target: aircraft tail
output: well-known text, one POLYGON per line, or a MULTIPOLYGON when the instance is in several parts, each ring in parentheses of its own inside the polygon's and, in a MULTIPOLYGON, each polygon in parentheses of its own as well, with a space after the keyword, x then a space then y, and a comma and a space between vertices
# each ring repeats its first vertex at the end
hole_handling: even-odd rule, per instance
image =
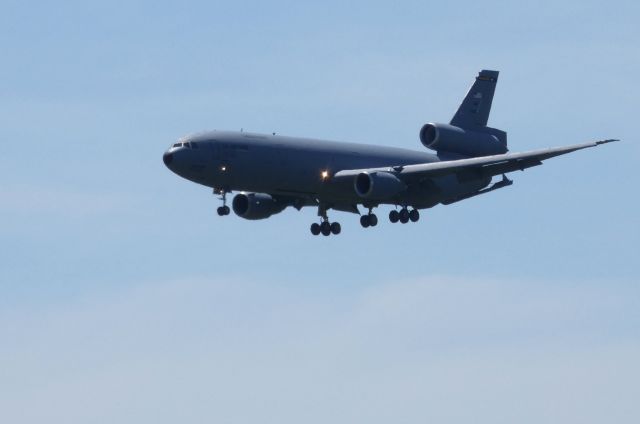
POLYGON ((479 73, 464 99, 450 122, 451 125, 467 130, 491 134, 503 143, 506 148, 507 142, 507 136, 506 132, 496 129, 487 126, 489 116, 499 73, 499 71, 487 70, 482 70, 479 73))
POLYGON ((479 74, 451 121, 450 124, 458 127, 471 130, 486 127, 491 107, 499 72, 498 71, 482 70, 479 74))

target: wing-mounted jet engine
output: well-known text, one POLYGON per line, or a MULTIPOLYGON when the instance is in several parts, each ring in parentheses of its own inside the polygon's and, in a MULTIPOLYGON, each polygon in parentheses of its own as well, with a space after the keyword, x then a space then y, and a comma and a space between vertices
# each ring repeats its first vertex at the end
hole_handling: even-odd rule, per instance
POLYGON ((407 189, 407 185, 392 174, 387 172, 361 172, 356 177, 354 181, 354 188, 357 195, 363 198, 370 199, 385 199, 392 198, 407 189))
POLYGON ((265 219, 284 210, 287 205, 279 202, 272 197, 271 195, 262 193, 240 193, 233 197, 232 208, 235 214, 240 217, 249 220, 256 220, 265 219))

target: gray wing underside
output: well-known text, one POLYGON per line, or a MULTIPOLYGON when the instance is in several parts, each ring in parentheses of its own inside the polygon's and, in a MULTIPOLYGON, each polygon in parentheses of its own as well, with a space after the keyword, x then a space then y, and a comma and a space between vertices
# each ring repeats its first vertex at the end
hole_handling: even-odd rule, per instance
POLYGON ((353 170, 346 170, 336 173, 335 177, 342 178, 358 174, 362 172, 390 172, 400 179, 408 183, 451 174, 457 174, 460 180, 473 179, 489 177, 541 165, 544 160, 583 149, 619 140, 609 139, 587 143, 520 153, 512 153, 474 158, 401 166, 392 166, 384 168, 377 168, 353 170))

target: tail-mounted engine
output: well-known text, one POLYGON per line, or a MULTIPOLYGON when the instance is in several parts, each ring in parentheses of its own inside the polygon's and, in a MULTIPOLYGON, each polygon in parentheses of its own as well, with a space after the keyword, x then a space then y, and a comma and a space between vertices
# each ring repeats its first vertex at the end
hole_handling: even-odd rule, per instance
POLYGON ((496 129, 488 127, 482 127, 475 130, 469 130, 446 124, 428 123, 423 126, 419 133, 420 140, 425 147, 440 152, 450 152, 472 157, 502 154, 507 152, 507 137, 506 132, 496 129))

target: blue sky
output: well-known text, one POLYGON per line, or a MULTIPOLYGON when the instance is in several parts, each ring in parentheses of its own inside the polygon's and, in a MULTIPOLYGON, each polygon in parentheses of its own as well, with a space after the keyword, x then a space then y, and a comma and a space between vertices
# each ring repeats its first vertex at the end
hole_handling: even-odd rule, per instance
POLYGON ((4 422, 230 422, 452 422, 634 422, 639 419, 640 291, 637 117, 638 79, 640 72, 640 6, 635 2, 459 2, 448 4, 361 2, 238 2, 234 3, 76 2, 34 5, 8 0, 0 3, 0 142, 0 341, 0 420, 4 422), (512 175, 514 186, 455 205, 424 211, 419 225, 399 226, 383 222, 374 230, 361 230, 355 216, 333 213, 344 227, 340 237, 314 238, 307 231, 316 211, 287 211, 261 223, 214 215, 218 202, 207 189, 177 178, 162 165, 161 154, 178 136, 204 129, 241 129, 423 149, 416 136, 424 122, 449 120, 475 75, 482 68, 502 71, 489 123, 508 132, 512 152, 613 137, 624 141, 551 160, 543 166, 512 175))

